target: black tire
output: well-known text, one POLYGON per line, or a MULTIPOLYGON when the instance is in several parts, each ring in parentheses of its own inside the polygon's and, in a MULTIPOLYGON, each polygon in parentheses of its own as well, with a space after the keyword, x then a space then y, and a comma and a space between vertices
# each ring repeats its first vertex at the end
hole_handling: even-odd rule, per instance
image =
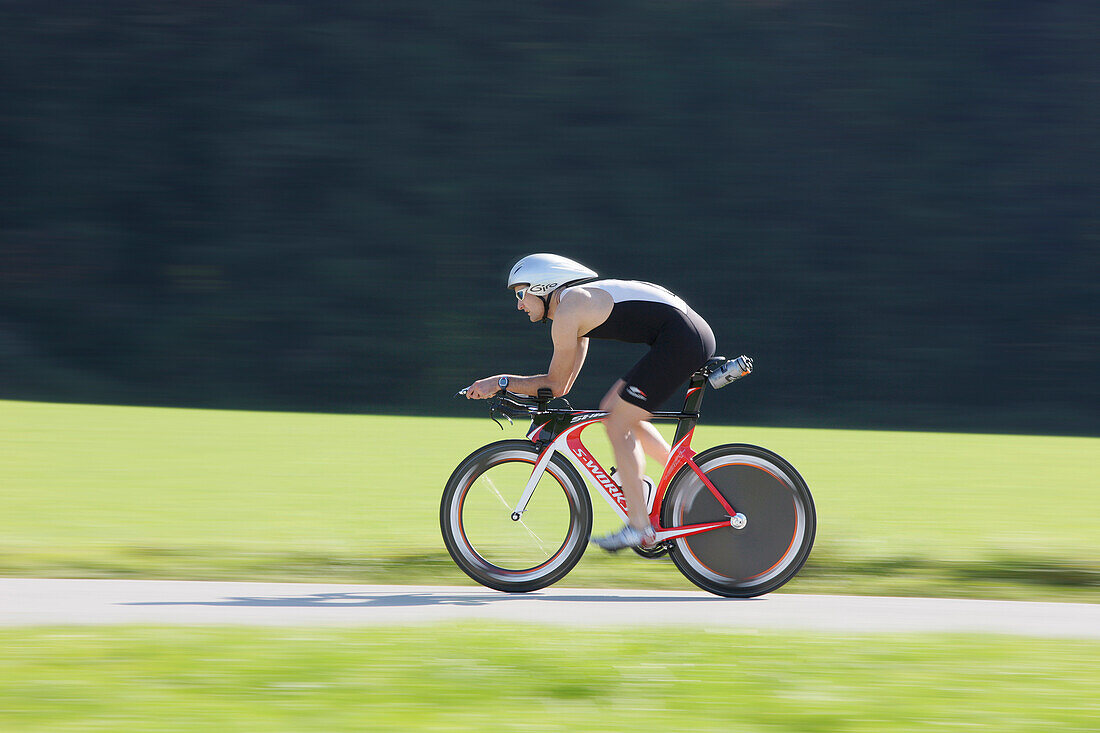
MULTIPOLYGON (((671 556, 679 570, 698 587, 715 594, 730 597, 753 597, 776 590, 796 575, 809 556, 816 532, 816 514, 812 497, 803 479, 793 467, 777 454, 757 446, 733 444, 715 447, 695 456, 694 460, 735 511, 746 515, 747 525, 742 529, 726 527, 674 539, 671 556)), ((726 520, 728 514, 690 466, 684 466, 672 481, 662 507, 662 521, 665 528, 726 520)))
POLYGON ((564 577, 578 562, 586 549, 592 526, 592 510, 589 496, 583 480, 571 464, 562 455, 553 455, 522 518, 516 522, 510 518, 540 453, 529 441, 507 440, 490 444, 472 453, 453 472, 443 493, 440 510, 440 527, 446 547, 456 564, 469 576, 482 585, 506 592, 528 592, 548 586, 564 577))

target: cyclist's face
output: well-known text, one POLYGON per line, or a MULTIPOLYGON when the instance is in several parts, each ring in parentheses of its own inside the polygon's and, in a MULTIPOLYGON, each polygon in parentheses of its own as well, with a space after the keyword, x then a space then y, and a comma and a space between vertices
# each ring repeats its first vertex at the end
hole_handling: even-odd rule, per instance
POLYGON ((526 292, 527 285, 521 285, 512 289, 517 295, 517 309, 526 312, 532 322, 536 321, 542 318, 543 301, 538 297, 526 292))

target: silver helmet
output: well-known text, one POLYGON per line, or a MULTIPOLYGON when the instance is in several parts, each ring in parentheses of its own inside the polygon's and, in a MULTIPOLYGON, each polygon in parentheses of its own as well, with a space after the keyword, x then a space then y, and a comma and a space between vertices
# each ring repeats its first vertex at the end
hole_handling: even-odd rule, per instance
POLYGON ((556 289, 571 282, 598 277, 596 272, 577 262, 558 255, 546 253, 537 253, 522 258, 512 268, 508 276, 507 287, 511 288, 516 285, 526 283, 528 286, 527 293, 546 298, 556 289))

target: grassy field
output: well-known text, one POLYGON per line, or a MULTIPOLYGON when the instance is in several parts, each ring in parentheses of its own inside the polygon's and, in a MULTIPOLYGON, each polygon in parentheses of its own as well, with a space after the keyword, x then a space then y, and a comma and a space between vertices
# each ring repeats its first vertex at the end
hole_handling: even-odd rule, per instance
MULTIPOLYGON (((0 575, 59 577, 134 577, 309 581, 470 583, 452 564, 438 534, 438 500, 451 469, 471 450, 495 439, 523 437, 522 424, 503 432, 485 418, 449 419, 212 411, 0 402, 0 575)), ((695 433, 696 450, 724 442, 753 442, 780 452, 800 470, 814 493, 819 515, 818 540, 808 565, 786 591, 1083 600, 1100 600, 1100 471, 1100 439, 1078 438, 718 427, 702 426, 695 433)), ((691 588, 670 563, 590 551, 564 583, 575 586, 691 588)), ((605 439, 598 427, 585 433, 600 458, 612 463, 605 439)), ((597 531, 613 526, 611 510, 595 499, 597 531)))
POLYGON ((1100 719, 1100 643, 1025 640, 993 636, 846 636, 774 635, 682 630, 633 634, 510 626, 444 625, 374 629, 222 629, 194 628, 56 629, 0 631, 0 730, 21 731, 398 731, 584 731, 639 730, 850 732, 905 731, 909 733, 970 730, 1005 732, 1094 731, 1100 719))

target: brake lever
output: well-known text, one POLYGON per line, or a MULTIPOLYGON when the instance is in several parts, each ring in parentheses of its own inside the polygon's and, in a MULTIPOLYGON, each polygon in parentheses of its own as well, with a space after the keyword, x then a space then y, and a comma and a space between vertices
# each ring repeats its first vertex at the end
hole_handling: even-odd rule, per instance
MULTIPOLYGON (((495 415, 498 414, 506 419, 510 425, 514 425, 512 418, 500 407, 502 398, 505 392, 502 388, 490 401, 489 408, 490 419, 498 425, 503 432, 504 428, 495 415)), ((469 389, 468 387, 460 390, 452 397, 454 398, 465 397, 469 389)))
POLYGON ((504 430, 503 425, 498 421, 495 415, 498 414, 505 418, 512 426, 514 423, 510 416, 502 409, 500 407, 500 397, 495 397, 491 402, 489 408, 490 419, 494 421, 503 432, 504 430))
MULTIPOLYGON (((494 415, 493 411, 490 411, 490 417, 498 426, 502 431, 504 430, 503 426, 497 419, 494 415)), ((511 425, 515 425, 513 421, 507 414, 502 411, 499 411, 498 414, 505 418, 511 425)))

